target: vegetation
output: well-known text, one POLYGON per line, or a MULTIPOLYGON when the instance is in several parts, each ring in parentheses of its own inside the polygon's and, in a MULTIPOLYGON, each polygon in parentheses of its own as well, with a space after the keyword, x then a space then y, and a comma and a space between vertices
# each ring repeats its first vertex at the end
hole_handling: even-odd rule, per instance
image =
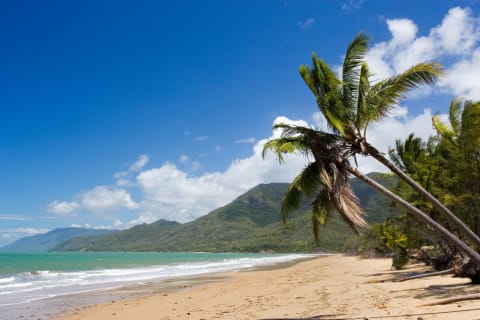
MULTIPOLYGON (((359 238, 337 219, 331 219, 328 223, 328 228, 320 235, 318 247, 311 232, 305 232, 304 225, 309 223, 308 202, 302 203, 302 209, 294 214, 286 225, 282 223, 279 215, 281 200, 289 185, 276 183, 260 185, 243 194, 231 203, 191 222, 183 224, 161 220, 151 224, 143 224, 121 231, 98 237, 82 237, 74 238, 55 248, 55 250, 78 251, 82 250, 101 251, 198 251, 221 252, 231 251, 244 252, 285 252, 342 251, 355 248, 359 238)), ((360 201, 366 209, 368 222, 381 222, 387 216, 400 213, 394 210, 385 210, 389 201, 364 184, 352 181, 353 190, 361 195, 360 201)), ((391 176, 382 176, 383 184, 391 186, 396 183, 391 176)))
MULTIPOLYGON (((411 135, 404 141, 397 141, 395 149, 390 151, 391 159, 413 177, 427 190, 455 211, 458 217, 477 235, 479 234, 478 226, 479 218, 478 205, 480 186, 479 178, 480 174, 479 160, 480 150, 480 130, 478 124, 480 117, 480 103, 464 102, 454 99, 450 107, 450 124, 442 123, 437 115, 433 119, 433 123, 438 135, 431 138, 426 142, 411 135)), ((413 225, 408 217, 404 217, 400 220, 387 222, 389 226, 395 225, 403 229, 406 236, 415 241, 409 241, 408 249, 411 253, 416 253, 416 257, 432 265, 437 269, 449 269, 454 265, 457 275, 470 277, 473 281, 478 282, 478 267, 470 261, 466 260, 460 251, 450 243, 439 237, 423 227, 413 225)), ((452 230, 455 230, 455 224, 446 217, 441 216, 436 207, 425 201, 400 183, 396 189, 405 198, 452 230)))

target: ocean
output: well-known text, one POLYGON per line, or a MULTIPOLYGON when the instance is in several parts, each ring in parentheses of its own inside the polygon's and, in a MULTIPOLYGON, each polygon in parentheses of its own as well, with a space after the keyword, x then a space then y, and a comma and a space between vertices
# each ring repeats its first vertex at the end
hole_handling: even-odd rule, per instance
POLYGON ((104 291, 132 285, 142 285, 152 282, 159 282, 228 271, 238 271, 246 269, 277 264, 315 256, 306 254, 252 254, 230 253, 145 253, 111 252, 50 252, 46 253, 0 253, 0 312, 11 315, 14 310, 21 310, 28 304, 34 302, 39 306, 45 301, 87 292, 104 291))

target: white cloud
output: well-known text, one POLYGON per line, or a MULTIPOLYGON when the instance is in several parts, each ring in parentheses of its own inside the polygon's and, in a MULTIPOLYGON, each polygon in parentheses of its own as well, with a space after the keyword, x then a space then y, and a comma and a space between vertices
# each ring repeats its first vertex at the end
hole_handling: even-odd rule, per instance
POLYGON ((128 176, 128 172, 127 171, 124 171, 120 172, 114 173, 113 178, 116 179, 120 179, 128 176))
POLYGON ((22 221, 28 220, 30 219, 22 215, 10 214, 0 214, 0 220, 20 221, 22 221))
POLYGON ((412 21, 408 19, 396 19, 392 20, 387 20, 388 29, 389 29, 391 33, 393 38, 390 45, 399 46, 407 44, 408 45, 412 43, 416 36, 418 29, 416 25, 412 21))
POLYGON ((163 217, 160 217, 160 218, 155 215, 140 215, 138 218, 130 220, 130 221, 124 223, 123 224, 115 228, 122 229, 126 229, 132 227, 136 225, 143 224, 149 224, 154 222, 163 217))
POLYGON ((179 162, 183 164, 187 163, 189 161, 189 157, 186 155, 181 155, 179 158, 179 162))
POLYGON ((305 30, 303 31, 310 29, 313 25, 315 22, 316 21, 312 18, 309 18, 303 21, 299 21, 298 23, 298 27, 299 25, 300 29, 305 30))
POLYGON ((345 2, 344 2, 341 7, 342 10, 348 12, 355 10, 357 10, 361 8, 364 1, 365 0, 349 0, 345 2))
MULTIPOLYGON (((246 158, 234 160, 224 172, 205 173, 201 176, 191 176, 187 173, 178 169, 174 164, 167 163, 160 167, 141 172, 137 178, 137 182, 144 195, 140 210, 143 221, 154 221, 161 218, 183 222, 192 220, 228 203, 249 189, 261 183, 278 182, 289 182, 305 165, 305 159, 300 156, 287 156, 285 165, 280 165, 273 155, 268 155, 264 161, 262 157, 263 144, 268 140, 261 140, 254 145, 252 155, 246 158)), ((274 123, 292 123, 292 121, 284 117, 278 117, 274 123)), ((281 133, 276 129, 272 137, 278 137, 281 133)), ((297 125, 308 125, 303 121, 296 121, 297 125)))
POLYGON ((149 161, 149 156, 145 154, 141 154, 138 159, 130 166, 129 171, 134 172, 140 171, 149 161))
POLYGON ((446 77, 440 80, 439 84, 447 89, 452 91, 454 95, 463 97, 474 100, 480 100, 480 81, 478 81, 480 73, 480 48, 477 48, 470 57, 458 62, 451 66, 446 77))
POLYGON ((130 195, 127 191, 123 189, 111 188, 107 186, 97 186, 81 195, 81 205, 85 208, 94 211, 112 210, 117 209, 124 208, 132 210, 138 208, 139 206, 136 202, 132 200, 130 195))
POLYGON ((208 140, 208 136, 198 136, 197 135, 196 140, 201 142, 204 141, 208 140))
POLYGON ((479 38, 479 29, 478 31, 479 22, 478 18, 474 18, 470 9, 467 8, 463 9, 459 7, 456 7, 451 9, 445 17, 440 25, 432 30, 431 36, 437 39, 440 43, 440 47, 448 54, 468 54, 472 49, 478 40, 479 38))
MULTIPOLYGON (((412 20, 406 19, 391 19, 386 21, 392 37, 389 41, 377 43, 367 52, 367 59, 372 72, 378 80, 404 71, 415 64, 425 61, 445 61, 446 75, 437 83, 441 90, 470 99, 480 99, 480 82, 476 80, 480 70, 480 50, 478 46, 480 39, 480 18, 474 17, 471 9, 456 7, 449 10, 440 24, 431 28, 428 34, 423 36, 417 36, 418 28, 412 20)), ((429 94, 430 90, 416 90, 411 94, 419 96, 429 94)))
MULTIPOLYGON (((191 159, 186 155, 181 155, 179 158, 179 162, 184 165, 190 164, 190 167, 192 171, 197 171, 201 169, 202 167, 201 163, 197 161, 191 161, 191 159)), ((205 153, 204 155, 200 155, 200 157, 205 157, 207 156, 205 153)))
POLYGON ((134 185, 129 179, 125 179, 121 178, 123 179, 118 179, 116 183, 117 186, 122 187, 130 187, 134 185))
POLYGON ((14 228, 0 229, 0 233, 11 234, 22 234, 31 235, 42 234, 47 232, 51 230, 44 228, 27 228, 23 227, 21 228, 14 228))
POLYGON ((112 226, 108 225, 97 225, 90 228, 91 229, 95 229, 110 230, 112 229, 112 226))
POLYGON ((256 141, 257 140, 253 137, 249 137, 251 138, 246 138, 238 139, 233 142, 236 144, 240 144, 244 143, 249 144, 254 144, 256 141))
POLYGON ((197 171, 201 169, 202 167, 201 163, 197 161, 193 161, 195 162, 192 162, 191 168, 193 171, 197 171))
POLYGON ((116 185, 122 187, 129 187, 133 186, 133 184, 129 179, 129 178, 132 174, 141 170, 142 170, 149 161, 149 156, 145 154, 141 154, 135 162, 131 164, 128 170, 129 171, 123 171, 115 173, 114 172, 113 178, 117 180, 116 185))
POLYGON ((58 216, 62 216, 64 217, 71 216, 75 215, 76 210, 79 209, 80 205, 76 202, 75 201, 71 201, 71 202, 54 200, 54 201, 49 204, 48 205, 47 210, 48 212, 58 216))

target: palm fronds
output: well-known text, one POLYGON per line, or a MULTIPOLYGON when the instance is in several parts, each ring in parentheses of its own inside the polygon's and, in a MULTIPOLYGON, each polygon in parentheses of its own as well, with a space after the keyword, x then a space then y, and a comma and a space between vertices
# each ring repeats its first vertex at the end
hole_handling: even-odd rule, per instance
POLYGON ((337 135, 315 130, 311 128, 284 124, 276 124, 273 128, 282 130, 280 138, 270 140, 264 145, 263 156, 268 151, 273 151, 279 160, 283 161, 283 154, 297 152, 312 156, 314 160, 292 181, 284 197, 281 210, 282 218, 285 223, 290 214, 300 208, 305 198, 314 199, 312 205, 312 218, 314 233, 318 234, 318 227, 326 222, 329 215, 335 213, 341 216, 353 230, 357 231, 357 227, 363 227, 367 225, 363 217, 364 213, 360 206, 358 201, 351 188, 346 171, 349 165, 348 160, 344 159, 343 150, 337 135))
POLYGON ((407 92, 424 84, 430 85, 435 82, 437 78, 443 74, 443 69, 441 65, 435 62, 433 63, 421 63, 414 66, 402 73, 396 76, 380 81, 373 85, 369 93, 370 117, 373 122, 381 119, 388 115, 391 110, 396 107, 399 101, 404 98, 407 92))

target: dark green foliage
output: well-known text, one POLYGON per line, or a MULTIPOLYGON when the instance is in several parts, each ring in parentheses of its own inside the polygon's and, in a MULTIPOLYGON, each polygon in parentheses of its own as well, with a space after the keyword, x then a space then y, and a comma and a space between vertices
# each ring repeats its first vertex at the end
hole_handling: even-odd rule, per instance
MULTIPOLYGON (((260 185, 243 194, 231 203, 189 223, 181 224, 175 222, 161 221, 150 224, 142 224, 126 230, 117 232, 100 237, 84 237, 71 239, 55 249, 62 251, 76 251, 80 250, 103 251, 162 251, 257 252, 265 251, 282 252, 344 251, 346 242, 355 243, 359 238, 337 217, 330 219, 325 227, 319 228, 320 248, 316 244, 310 227, 311 221, 308 201, 304 201, 297 212, 292 213, 287 223, 282 223, 280 214, 283 196, 289 185, 278 183, 260 185)), ((387 213, 382 213, 378 210, 372 211, 367 220, 374 222, 383 216, 389 214, 388 201, 372 190, 362 189, 361 193, 365 196, 367 207, 387 208, 387 213)))
MULTIPOLYGON (((394 162, 412 177, 424 188, 439 199, 461 219, 464 223, 478 234, 480 234, 480 216, 478 208, 480 208, 480 165, 480 104, 467 101, 463 103, 459 100, 453 100, 450 107, 450 116, 449 123, 442 123, 438 115, 433 118, 433 124, 438 134, 425 142, 411 135, 404 141, 397 141, 395 150, 390 150, 390 156, 394 162)), ((420 252, 423 260, 435 266, 439 264, 441 268, 449 267, 443 261, 453 261, 453 257, 458 251, 454 246, 439 237, 427 226, 417 224, 409 217, 401 214, 399 217, 386 223, 384 227, 401 229, 409 240, 407 244, 407 250, 411 252, 420 252), (430 250, 422 250, 427 245, 430 250)), ((459 229, 454 227, 450 218, 444 216, 428 201, 414 192, 403 183, 399 182, 395 189, 402 197, 435 219, 454 232, 459 233, 459 229)))
POLYGON ((227 221, 233 221, 239 218, 248 218, 257 225, 262 227, 278 221, 281 201, 282 201, 283 195, 278 192, 278 185, 274 184, 263 184, 241 196, 235 200, 235 205, 228 205, 219 209, 218 216, 220 220, 227 221))
POLYGON ((409 239, 404 232, 403 228, 394 222, 396 219, 392 219, 392 220, 373 225, 370 230, 368 235, 366 235, 363 241, 365 246, 365 241, 370 241, 367 244, 369 249, 373 249, 377 254, 384 255, 391 255, 393 259, 392 264, 396 269, 401 269, 408 261, 408 257, 409 239))

